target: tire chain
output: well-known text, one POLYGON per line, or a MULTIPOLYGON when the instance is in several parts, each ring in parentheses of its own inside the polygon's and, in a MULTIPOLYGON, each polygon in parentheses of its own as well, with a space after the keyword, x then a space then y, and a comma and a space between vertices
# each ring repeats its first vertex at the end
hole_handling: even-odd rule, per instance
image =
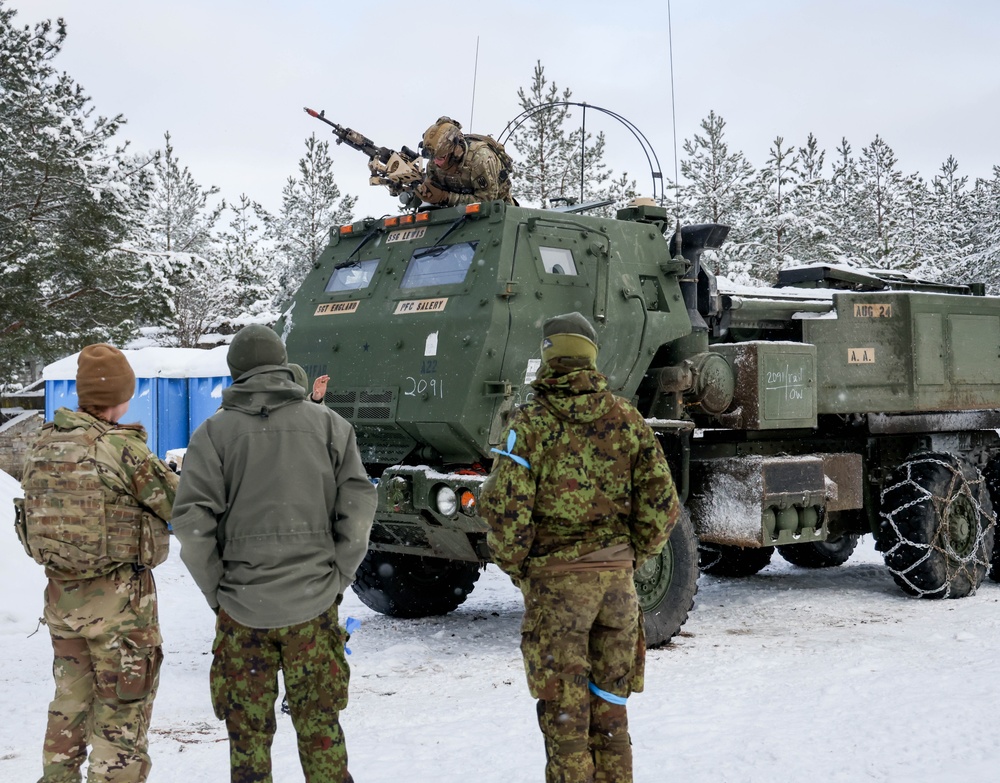
POLYGON ((903 546, 925 551, 923 556, 902 570, 889 567, 890 572, 904 582, 920 597, 938 594, 949 598, 953 575, 964 572, 972 587, 970 594, 975 594, 977 581, 975 575, 976 566, 990 567, 989 558, 978 557, 985 533, 997 523, 995 515, 984 510, 970 489, 980 486, 980 493, 988 492, 981 475, 975 482, 967 479, 959 467, 942 460, 931 457, 909 461, 906 465, 906 478, 891 486, 883 488, 881 496, 884 502, 885 494, 909 484, 917 490, 918 497, 888 513, 880 512, 882 519, 891 526, 898 542, 883 553, 888 564, 888 557, 903 546), (935 464, 946 468, 952 475, 949 490, 960 480, 964 482, 960 495, 964 495, 975 508, 976 520, 984 513, 990 523, 984 529, 976 523, 976 539, 967 556, 955 552, 946 535, 944 545, 939 541, 942 537, 938 532, 929 544, 914 542, 903 535, 896 523, 895 516, 904 510, 929 500, 937 507, 945 508, 944 518, 950 505, 947 498, 938 497, 912 479, 911 472, 914 466, 935 464), (944 586, 933 590, 922 590, 910 580, 906 574, 928 560, 935 551, 943 554, 948 576, 944 586))

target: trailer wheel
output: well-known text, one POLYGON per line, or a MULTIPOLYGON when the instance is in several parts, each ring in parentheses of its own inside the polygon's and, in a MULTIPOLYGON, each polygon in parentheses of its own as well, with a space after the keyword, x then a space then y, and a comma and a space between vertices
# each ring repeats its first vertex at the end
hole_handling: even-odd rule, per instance
POLYGON ((839 566, 847 562, 857 546, 859 536, 855 534, 844 534, 831 540, 796 544, 782 545, 777 547, 779 554, 788 562, 803 568, 823 568, 839 566))
POLYGON ((682 509, 681 516, 661 554, 647 561, 633 574, 640 607, 643 613, 646 646, 651 648, 665 644, 681 629, 693 607, 699 573, 697 539, 690 517, 686 509, 682 509))
MULTIPOLYGON (((983 470, 983 477, 994 509, 1000 508, 1000 456, 995 456, 990 459, 983 470)), ((995 582, 1000 582, 1000 550, 995 541, 991 563, 989 578, 995 582)))
POLYGON ((392 617, 413 618, 446 614, 459 606, 473 590, 480 573, 478 563, 370 550, 359 567, 352 588, 364 604, 375 611, 392 617))
POLYGON ((775 547, 743 547, 710 543, 703 543, 699 545, 700 566, 702 571, 714 576, 735 577, 746 577, 757 573, 769 564, 775 547))
POLYGON ((913 456, 890 474, 881 494, 879 546, 895 582, 908 594, 926 598, 959 598, 975 592, 989 568, 993 552, 995 522, 989 495, 982 476, 975 466, 949 453, 924 453, 913 456))

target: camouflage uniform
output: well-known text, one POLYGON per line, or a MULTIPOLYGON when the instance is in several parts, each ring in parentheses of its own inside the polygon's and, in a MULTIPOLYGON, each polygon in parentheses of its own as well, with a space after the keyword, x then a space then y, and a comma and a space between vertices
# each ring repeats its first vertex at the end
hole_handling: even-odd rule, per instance
POLYGON ((425 132, 421 144, 424 154, 430 158, 424 183, 416 192, 425 200, 436 205, 450 206, 500 200, 513 204, 510 181, 512 162, 501 144, 489 137, 462 133, 460 123, 448 117, 442 117, 425 132), (438 165, 437 160, 444 159, 443 165, 438 165))
POLYGON ((641 615, 632 578, 633 566, 661 552, 678 517, 679 505, 670 472, 655 436, 634 406, 608 392, 606 379, 591 366, 577 368, 545 363, 533 385, 536 397, 512 418, 513 445, 497 459, 479 504, 489 524, 488 542, 495 561, 523 590, 525 605, 521 645, 529 689, 538 702, 538 720, 546 744, 546 783, 633 780, 626 707, 614 701, 642 689, 644 650, 641 615), (593 687, 605 692, 607 698, 590 694, 593 687))
POLYGON ((271 780, 270 746, 276 730, 274 704, 278 693, 277 672, 282 669, 288 696, 288 706, 297 737, 300 761, 307 783, 351 783, 344 737, 339 721, 339 712, 347 707, 349 672, 344 650, 348 634, 338 625, 338 611, 335 605, 318 617, 303 623, 279 628, 259 629, 242 625, 234 620, 223 610, 219 612, 210 679, 213 706, 217 717, 227 723, 233 783, 260 783, 271 780))
POLYGON ((472 140, 467 142, 467 150, 461 159, 450 158, 445 166, 439 167, 432 160, 427 167, 427 176, 433 186, 447 193, 447 200, 443 202, 446 206, 501 200, 512 203, 509 175, 502 167, 500 159, 488 143, 483 141, 472 140))
MULTIPOLYGON (((90 744, 88 780, 128 783, 146 780, 151 765, 147 750, 147 733, 162 657, 155 585, 150 568, 166 557, 167 526, 178 478, 146 447, 144 430, 138 425, 111 425, 85 413, 61 408, 43 429, 27 458, 23 482, 30 531, 34 517, 42 515, 46 506, 70 505, 76 486, 73 472, 64 472, 50 458, 68 440, 93 439, 92 457, 101 480, 107 529, 140 519, 146 544, 136 544, 140 549, 156 539, 156 550, 136 555, 135 547, 118 548, 110 531, 107 538, 110 557, 93 559, 91 569, 72 569, 55 552, 45 570, 49 579, 45 594, 44 619, 50 631, 54 653, 55 696, 50 705, 43 755, 43 783, 78 783, 90 744), (115 562, 116 549, 124 560, 139 562, 115 562)), ((66 539, 86 538, 91 531, 76 529, 67 532, 66 539)))

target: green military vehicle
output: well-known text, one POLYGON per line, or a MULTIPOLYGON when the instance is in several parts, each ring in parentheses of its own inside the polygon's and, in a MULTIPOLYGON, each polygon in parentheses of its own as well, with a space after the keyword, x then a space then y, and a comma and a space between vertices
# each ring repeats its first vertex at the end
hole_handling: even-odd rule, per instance
POLYGON ((819 266, 783 271, 775 288, 725 290, 701 261, 704 250, 721 246, 729 230, 717 224, 675 228, 664 207, 644 205, 621 209, 613 220, 577 211, 541 210, 494 202, 414 211, 339 227, 276 328, 286 340, 289 355, 312 375, 331 374, 325 403, 354 424, 365 465, 378 484, 378 506, 369 549, 353 589, 370 608, 397 617, 445 614, 465 600, 490 556, 476 502, 495 447, 506 441, 508 414, 532 395, 530 384, 540 363, 540 326, 545 317, 576 310, 594 322, 600 339, 599 367, 618 394, 635 402, 658 434, 687 510, 661 557, 644 565, 635 575, 651 646, 675 635, 692 607, 700 568, 716 575, 749 575, 766 566, 774 551, 804 568, 845 563, 861 534, 873 534, 896 583, 910 595, 955 598, 974 592, 992 566, 994 521, 989 489, 1000 485, 1000 415, 1000 301, 968 286, 931 284, 894 273, 819 266))

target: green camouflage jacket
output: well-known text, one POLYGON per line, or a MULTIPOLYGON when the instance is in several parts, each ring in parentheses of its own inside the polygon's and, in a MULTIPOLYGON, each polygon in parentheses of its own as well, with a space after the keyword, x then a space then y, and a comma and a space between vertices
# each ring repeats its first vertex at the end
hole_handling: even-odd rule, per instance
POLYGON ((500 159, 485 141, 469 141, 468 150, 460 160, 451 162, 447 167, 439 167, 432 161, 428 164, 427 173, 432 184, 448 193, 447 206, 499 200, 511 202, 510 191, 509 173, 503 173, 500 159))
POLYGON ((496 563, 516 581, 556 561, 568 562, 599 550, 621 544, 632 545, 637 566, 661 551, 679 515, 680 507, 671 474, 658 441, 640 413, 631 404, 608 391, 606 377, 589 368, 557 375, 545 364, 533 385, 536 397, 516 413, 510 424, 516 440, 510 452, 528 463, 529 468, 507 455, 498 455, 480 500, 480 508, 489 525, 487 540, 496 563))

